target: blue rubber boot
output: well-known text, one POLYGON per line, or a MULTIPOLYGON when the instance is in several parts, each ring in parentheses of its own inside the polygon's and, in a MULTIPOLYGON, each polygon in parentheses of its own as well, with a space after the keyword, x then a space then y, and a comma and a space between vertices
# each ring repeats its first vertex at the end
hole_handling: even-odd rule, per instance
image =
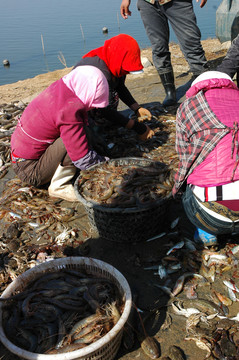
POLYGON ((194 235, 194 241, 201 244, 205 246, 209 246, 216 245, 217 243, 217 236, 211 234, 199 228, 197 228, 194 235))

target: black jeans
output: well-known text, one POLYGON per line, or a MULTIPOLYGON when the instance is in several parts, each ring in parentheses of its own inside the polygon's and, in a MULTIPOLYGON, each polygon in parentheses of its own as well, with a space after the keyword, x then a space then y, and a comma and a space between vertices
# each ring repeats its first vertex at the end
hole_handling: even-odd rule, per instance
POLYGON ((193 74, 198 75, 208 68, 204 51, 201 44, 201 32, 197 25, 196 17, 193 9, 192 0, 174 0, 169 2, 161 6, 157 0, 154 5, 144 0, 138 0, 137 5, 139 11, 148 37, 152 46, 153 62, 159 74, 167 73, 172 70, 171 57, 169 49, 169 22, 172 27, 179 42, 181 50, 185 57, 193 74))
POLYGON ((239 222, 231 222, 223 221, 212 216, 201 207, 197 202, 191 189, 188 185, 185 192, 183 195, 182 200, 184 209, 187 216, 193 225, 211 234, 215 235, 226 234, 230 234, 234 232, 239 233, 239 222))

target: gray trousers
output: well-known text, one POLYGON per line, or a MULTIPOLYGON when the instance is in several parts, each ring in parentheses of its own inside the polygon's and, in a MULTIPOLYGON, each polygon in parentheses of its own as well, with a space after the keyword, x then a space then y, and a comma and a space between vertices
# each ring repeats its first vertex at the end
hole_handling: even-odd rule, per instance
POLYGON ((172 71, 171 56, 169 49, 169 37, 170 33, 169 26, 169 22, 178 40, 182 52, 189 65, 191 71, 194 75, 198 75, 208 68, 204 51, 201 44, 201 32, 197 25, 196 17, 193 9, 192 0, 173 0, 161 6, 157 0, 155 4, 151 4, 144 0, 138 0, 137 5, 139 11, 148 37, 151 43, 152 47, 153 62, 159 74, 167 73, 172 71))
POLYGON ((72 165, 72 162, 68 154, 61 138, 58 138, 54 143, 49 146, 39 159, 35 160, 27 160, 19 162, 13 163, 13 169, 20 179, 28 184, 35 186, 40 186, 46 184, 50 182, 59 164, 66 166, 68 165, 72 165))

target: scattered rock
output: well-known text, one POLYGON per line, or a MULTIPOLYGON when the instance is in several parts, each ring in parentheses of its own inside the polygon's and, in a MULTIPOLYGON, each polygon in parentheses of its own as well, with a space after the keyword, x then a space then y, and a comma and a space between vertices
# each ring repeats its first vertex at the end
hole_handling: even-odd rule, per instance
POLYGON ((153 66, 152 62, 146 57, 141 57, 141 62, 145 69, 146 68, 153 66))
POLYGON ((4 59, 3 62, 4 67, 5 66, 9 66, 10 64, 9 60, 8 59, 4 59))

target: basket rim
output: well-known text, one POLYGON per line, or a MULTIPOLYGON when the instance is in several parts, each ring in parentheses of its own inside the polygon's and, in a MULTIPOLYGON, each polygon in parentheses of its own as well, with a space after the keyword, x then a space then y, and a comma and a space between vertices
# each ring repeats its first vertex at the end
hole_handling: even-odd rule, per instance
POLYGON ((94 265, 98 267, 102 270, 105 270, 118 280, 124 290, 125 302, 124 310, 119 320, 109 332, 100 339, 82 349, 76 350, 70 352, 58 354, 44 354, 34 353, 20 348, 11 342, 6 336, 2 324, 2 311, 3 303, 0 301, 0 339, 4 346, 11 352, 20 357, 30 360, 48 360, 52 359, 57 360, 72 360, 89 356, 94 352, 98 350, 111 341, 122 329, 128 318, 132 304, 132 299, 130 287, 125 277, 113 266, 101 260, 88 257, 68 257, 64 258, 54 259, 35 266, 18 276, 4 291, 0 297, 7 297, 15 290, 18 283, 29 278, 31 274, 41 274, 43 270, 47 270, 55 268, 57 270, 62 269, 67 265, 94 265))
MULTIPOLYGON (((80 202, 87 208, 92 208, 100 211, 112 213, 122 213, 120 214, 129 213, 133 213, 147 211, 155 207, 159 206, 163 203, 171 198, 172 198, 172 192, 171 192, 165 197, 158 200, 155 200, 152 205, 145 206, 141 208, 137 207, 108 207, 94 203, 96 202, 86 200, 79 192, 78 189, 78 183, 81 176, 81 174, 79 174, 75 181, 74 186, 75 193, 78 200, 80 202)), ((108 160, 103 163, 109 163, 115 161, 121 161, 128 160, 145 162, 152 163, 159 163, 159 161, 156 161, 149 159, 138 157, 123 157, 121 158, 117 158, 108 160)), ((90 170, 95 168, 101 165, 101 163, 98 163, 88 168, 87 170, 90 170)))

